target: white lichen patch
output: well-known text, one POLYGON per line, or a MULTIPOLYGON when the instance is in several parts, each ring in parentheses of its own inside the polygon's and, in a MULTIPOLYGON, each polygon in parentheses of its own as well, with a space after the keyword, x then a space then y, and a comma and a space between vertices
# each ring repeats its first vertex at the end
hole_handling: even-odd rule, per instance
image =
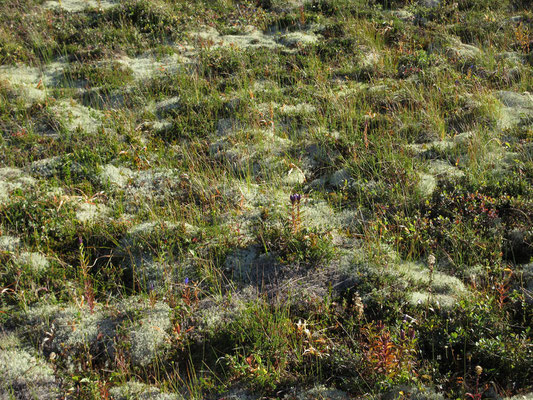
POLYGON ((482 55, 482 51, 478 47, 471 45, 462 43, 459 39, 452 39, 452 43, 447 47, 446 52, 446 56, 451 59, 454 60, 470 61, 471 62, 482 55))
POLYGON ((398 265, 397 268, 398 272, 413 285, 429 287, 427 286, 431 285, 433 293, 444 294, 458 296, 467 293, 467 289, 461 280, 455 277, 436 270, 431 274, 429 267, 421 263, 405 262, 398 265))
POLYGON ((334 211, 326 201, 316 201, 310 200, 302 203, 301 208, 301 220, 302 225, 308 228, 321 230, 324 231, 328 231, 339 227, 339 221, 334 211))
POLYGON ((315 113, 317 111, 316 107, 312 105, 307 103, 291 104, 281 104, 274 102, 270 102, 266 103, 260 103, 255 106, 258 113, 264 116, 268 116, 273 113, 288 117, 300 115, 306 115, 315 113))
POLYGON ((450 295, 440 294, 431 294, 427 292, 414 292, 409 295, 409 302, 414 306, 424 306, 429 305, 433 306, 435 305, 441 308, 449 309, 459 302, 456 297, 450 295))
POLYGON ((277 41, 286 46, 290 48, 303 46, 316 43, 320 37, 312 32, 308 32, 296 31, 295 32, 291 32, 283 34, 277 38, 277 41))
POLYGON ((306 182, 306 177, 304 173, 301 169, 296 167, 292 167, 284 177, 282 180, 283 183, 288 186, 293 186, 300 185, 306 182))
POLYGON ((418 190, 423 197, 430 198, 433 193, 437 187, 437 180, 433 175, 421 172, 419 175, 419 181, 417 185, 418 190))
POLYGON ((25 350, 18 348, 9 348, 0 350, 0 398, 4 399, 19 398, 36 398, 46 400, 56 399, 59 394, 58 389, 58 385, 55 378, 53 369, 43 361, 37 358, 25 350))
POLYGON ((53 106, 52 110, 63 124, 66 130, 73 132, 73 131, 80 130, 90 133, 98 133, 102 128, 102 122, 104 118, 103 113, 90 107, 84 106, 71 99, 72 100, 62 100, 53 106))
POLYGON ((446 178, 452 178, 454 179, 463 177, 465 174, 463 171, 447 162, 442 160, 431 160, 429 163, 429 172, 435 176, 439 178, 443 177, 446 178))
POLYGON ((35 161, 30 164, 27 168, 29 172, 35 175, 46 178, 53 176, 59 173, 62 167, 63 163, 63 157, 59 156, 54 156, 56 157, 47 158, 35 161))
POLYGON ((134 173, 131 169, 123 167, 116 167, 110 164, 108 164, 102 167, 99 175, 101 180, 103 184, 109 184, 116 187, 121 188, 125 187, 134 175, 134 173))
POLYGON ((100 204, 96 204, 90 203, 85 202, 85 203, 80 204, 76 212, 76 217, 80 222, 85 223, 95 222, 103 217, 107 211, 107 209, 104 205, 100 204))
POLYGON ((135 381, 128 381, 128 382, 110 389, 109 393, 114 400, 127 400, 131 399, 144 400, 180 400, 184 398, 181 395, 173 393, 162 393, 159 388, 135 381))
POLYGON ((236 35, 220 35, 216 29, 209 27, 205 28, 205 30, 191 33, 191 37, 197 46, 212 48, 213 49, 225 46, 229 46, 233 47, 246 49, 247 48, 278 48, 283 46, 275 41, 273 37, 262 32, 253 26, 249 26, 244 29, 245 33, 236 35))
POLYGON ((219 331, 229 324, 237 319, 246 310, 247 302, 257 300, 258 294, 252 286, 246 286, 242 291, 233 294, 230 298, 221 296, 209 297, 201 301, 199 305, 199 311, 193 318, 195 325, 197 324, 197 329, 195 329, 195 335, 210 335, 219 331))
POLYGON ((161 101, 155 104, 153 107, 156 114, 161 117, 171 113, 174 111, 178 110, 181 105, 181 102, 179 96, 174 96, 161 101))
POLYGON ((341 189, 346 186, 349 186, 353 181, 353 179, 350 173, 347 169, 341 169, 339 170, 334 172, 329 178, 328 183, 332 186, 337 189, 341 189))
POLYGON ((376 51, 372 49, 371 50, 367 50, 367 51, 363 56, 361 60, 361 65, 366 68, 373 68, 379 66, 379 65, 382 61, 382 56, 376 51))
POLYGON ((40 67, 32 67, 22 64, 15 66, 0 66, 0 80, 6 79, 13 86, 19 89, 25 95, 29 102, 44 100, 47 96, 47 89, 57 86, 63 72, 68 65, 62 58, 40 67))
POLYGON ((49 351, 53 351, 66 360, 72 360, 81 352, 91 351, 93 355, 113 359, 116 350, 115 345, 122 345, 126 339, 131 345, 131 361, 136 365, 141 365, 145 366, 157 357, 157 350, 161 349, 167 342, 170 324, 170 308, 164 303, 158 303, 152 304, 145 299, 138 297, 131 297, 122 301, 109 305, 96 304, 92 313, 87 305, 79 306, 40 305, 30 308, 26 314, 27 324, 32 326, 35 331, 41 335, 44 348, 49 351))
POLYGON ((456 142, 451 140, 436 140, 438 141, 433 141, 426 143, 411 143, 404 146, 415 154, 420 154, 428 151, 435 150, 441 152, 448 150, 452 148, 456 142))
POLYGON ((18 168, 4 167, 0 169, 0 180, 11 181, 18 179, 24 174, 24 171, 18 168))
POLYGON ((533 95, 527 92, 522 94, 520 93, 508 91, 500 91, 496 92, 495 96, 502 104, 499 117, 497 121, 498 128, 503 129, 510 129, 517 126, 533 126, 533 95))
POLYGON ((26 190, 30 188, 36 184, 36 180, 30 176, 26 175, 21 169, 5 167, 6 168, 0 168, 0 203, 8 203, 12 193, 14 191, 17 189, 21 189, 26 190))
POLYGON ((181 179, 176 170, 168 169, 151 169, 136 172, 130 186, 126 187, 126 195, 131 201, 140 205, 144 205, 148 202, 159 203, 171 198, 180 190, 180 185, 181 179))
POLYGON ((242 125, 238 120, 231 118, 222 118, 217 121, 216 133, 220 137, 224 137, 231 136, 238 131, 242 129, 242 125))
POLYGON ((0 350, 11 350, 16 348, 20 346, 21 342, 20 341, 20 337, 13 332, 5 332, 0 333, 0 350))
POLYGON ((304 177, 298 172, 291 178, 289 172, 299 168, 284 157, 284 153, 287 152, 292 142, 289 139, 278 136, 271 128, 246 131, 248 132, 241 132, 250 138, 244 142, 226 138, 221 139, 210 146, 209 150, 214 159, 223 161, 236 172, 243 175, 263 176, 282 181, 288 178, 287 184, 293 186, 296 182, 292 179, 296 178, 301 181, 304 177))
POLYGON ((517 395, 509 398, 506 398, 506 400, 533 400, 533 392, 530 393, 517 395))
POLYGON ((145 222, 134 226, 128 230, 125 240, 129 242, 134 242, 139 240, 140 238, 149 236, 158 226, 165 226, 167 223, 160 223, 153 221, 148 221, 150 222, 145 222))
POLYGON ((159 59, 150 55, 144 55, 133 58, 124 56, 116 61, 130 68, 133 73, 134 78, 137 80, 144 80, 158 75, 173 74, 177 72, 179 65, 187 64, 191 62, 191 60, 184 56, 177 54, 172 54, 172 55, 159 59))
POLYGON ((245 248, 238 248, 227 256, 224 265, 224 272, 232 277, 234 281, 260 288, 264 285, 269 285, 275 282, 282 267, 276 260, 273 254, 268 254, 263 252, 261 247, 255 245, 251 245, 245 248))
POLYGON ((43 7, 48 9, 59 8, 69 12, 78 12, 83 11, 90 8, 95 8, 100 10, 104 10, 116 6, 120 2, 117 0, 47 0, 43 5, 43 7))
POLYGON ((21 239, 17 237, 6 235, 2 236, 0 236, 0 251, 9 252, 13 252, 17 250, 20 246, 21 244, 21 239))
POLYGON ((293 105, 282 105, 278 107, 278 109, 281 115, 292 116, 297 115, 308 114, 312 114, 316 112, 316 107, 310 104, 304 103, 293 105))
POLYGON ((170 307, 165 303, 158 302, 151 307, 145 309, 145 317, 137 321, 135 325, 129 331, 128 335, 131 343, 131 360, 134 365, 141 366, 145 366, 157 359, 159 351, 168 343, 169 336, 168 332, 171 326, 170 315, 170 307))
POLYGON ((18 263, 27 266, 31 269, 33 273, 39 275, 43 273, 48 269, 50 264, 48 260, 45 256, 40 253, 34 252, 23 252, 18 255, 16 262, 18 263))
MULTIPOLYGON (((55 353, 67 364, 69 369, 74 367, 74 363, 78 355, 90 351, 92 355, 112 359, 115 353, 115 338, 122 323, 130 320, 132 313, 122 302, 105 306, 99 303, 95 304, 92 313, 86 302, 79 297, 77 305, 55 305, 43 304, 31 307, 26 314, 26 325, 31 327, 35 334, 39 336, 44 350, 55 353)), ((143 308, 139 307, 139 314, 143 308)))
POLYGON ((77 308, 72 306, 58 311, 53 322, 55 329, 55 336, 53 345, 53 349, 57 352, 67 351, 67 353, 72 350, 74 351, 88 347, 97 340, 98 335, 105 324, 105 315, 99 306, 92 314, 88 308, 77 308))
MULTIPOLYGON (((99 176, 100 182, 104 185, 109 185, 111 190, 122 190, 125 196, 125 204, 127 208, 127 212, 137 212, 141 209, 147 207, 151 204, 157 203, 161 204, 169 200, 183 191, 183 176, 178 174, 177 170, 169 169, 153 169, 134 171, 129 168, 108 164, 100 168, 99 176)), ((197 185, 193 182, 187 182, 195 185, 195 189, 204 190, 205 186, 197 185)))
POLYGON ((345 392, 333 388, 329 388, 322 385, 318 385, 313 388, 308 390, 303 391, 297 394, 294 398, 298 400, 326 399, 331 400, 348 400, 353 398, 345 392))

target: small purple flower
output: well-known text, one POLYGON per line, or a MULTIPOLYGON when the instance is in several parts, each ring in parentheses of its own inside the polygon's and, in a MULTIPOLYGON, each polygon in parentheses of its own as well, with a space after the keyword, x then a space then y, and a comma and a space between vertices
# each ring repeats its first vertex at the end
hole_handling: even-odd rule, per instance
POLYGON ((299 203, 301 199, 301 195, 299 194, 294 194, 290 195, 290 200, 293 206, 294 205, 299 203))
POLYGON ((184 281, 184 284, 187 285, 189 284, 189 279, 187 276, 184 281))

